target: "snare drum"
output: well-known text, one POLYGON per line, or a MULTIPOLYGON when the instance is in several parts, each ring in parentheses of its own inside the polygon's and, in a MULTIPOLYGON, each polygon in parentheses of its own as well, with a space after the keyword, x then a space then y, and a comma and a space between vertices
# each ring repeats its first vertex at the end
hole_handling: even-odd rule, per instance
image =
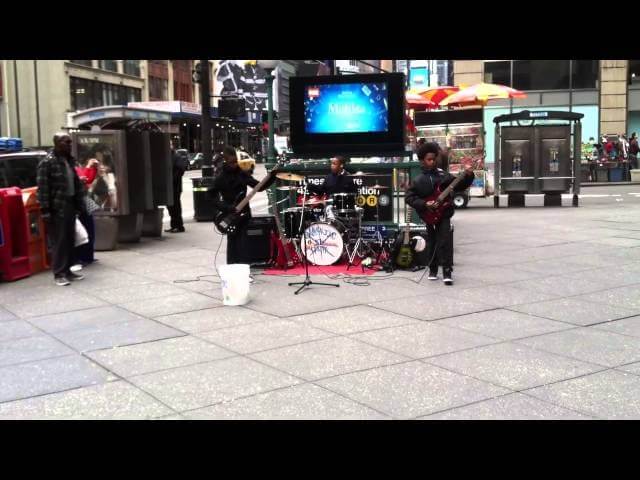
POLYGON ((342 236, 344 227, 336 223, 317 222, 311 224, 306 228, 302 237, 302 242, 301 252, 309 262, 315 265, 325 266, 334 264, 342 257, 344 249, 344 244, 342 236))
POLYGON ((350 211, 355 210, 356 206, 357 193, 336 193, 332 195, 333 207, 335 211, 350 211))
POLYGON ((309 224, 315 221, 315 214, 310 210, 297 207, 284 210, 283 214, 284 216, 284 230, 286 238, 299 238, 309 224))

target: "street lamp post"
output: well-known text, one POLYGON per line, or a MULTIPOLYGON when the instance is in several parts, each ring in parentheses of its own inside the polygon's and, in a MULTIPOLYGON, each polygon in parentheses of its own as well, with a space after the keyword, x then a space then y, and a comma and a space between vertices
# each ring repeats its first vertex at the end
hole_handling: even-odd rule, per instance
POLYGON ((272 71, 277 67, 278 60, 258 60, 258 65, 266 71, 267 93, 268 123, 268 135, 269 139, 267 155, 267 163, 275 163, 276 160, 275 156, 274 135, 274 124, 273 101, 273 82, 275 78, 272 71))

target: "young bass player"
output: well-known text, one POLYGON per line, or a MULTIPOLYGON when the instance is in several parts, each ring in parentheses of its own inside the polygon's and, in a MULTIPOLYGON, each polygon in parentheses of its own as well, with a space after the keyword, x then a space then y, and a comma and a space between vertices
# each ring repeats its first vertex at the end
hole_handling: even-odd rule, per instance
MULTIPOLYGON (((433 203, 434 196, 448 187, 457 178, 435 166, 439 152, 438 144, 432 143, 425 143, 418 148, 417 155, 422 167, 422 173, 415 178, 407 192, 405 198, 406 204, 414 208, 422 218, 435 213, 436 221, 432 224, 426 220, 427 226, 429 269, 428 280, 438 280, 438 264, 442 265, 443 280, 446 285, 452 285, 452 266, 453 250, 450 219, 454 214, 454 207, 451 201, 451 194, 443 201, 433 203)), ((464 191, 472 184, 474 177, 472 166, 468 164, 460 175, 464 176, 455 184, 454 191, 464 191)))

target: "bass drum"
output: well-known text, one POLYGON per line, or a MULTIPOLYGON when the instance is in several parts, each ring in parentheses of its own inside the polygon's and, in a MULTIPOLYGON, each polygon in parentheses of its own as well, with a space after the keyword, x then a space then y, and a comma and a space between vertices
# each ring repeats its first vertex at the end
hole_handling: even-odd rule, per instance
POLYGON ((342 236, 344 230, 343 226, 337 223, 317 222, 310 225, 306 228, 302 237, 301 250, 302 255, 312 264, 322 266, 326 266, 331 265, 339 261, 343 254, 344 250, 344 244, 342 236))

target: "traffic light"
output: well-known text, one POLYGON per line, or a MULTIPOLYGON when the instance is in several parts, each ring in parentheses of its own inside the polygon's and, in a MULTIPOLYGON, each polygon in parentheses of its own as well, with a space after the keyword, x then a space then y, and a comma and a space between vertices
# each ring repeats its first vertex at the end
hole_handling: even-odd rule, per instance
POLYGON ((201 74, 201 66, 200 62, 197 62, 194 66, 194 70, 192 70, 192 78, 194 83, 201 83, 202 79, 201 74))

